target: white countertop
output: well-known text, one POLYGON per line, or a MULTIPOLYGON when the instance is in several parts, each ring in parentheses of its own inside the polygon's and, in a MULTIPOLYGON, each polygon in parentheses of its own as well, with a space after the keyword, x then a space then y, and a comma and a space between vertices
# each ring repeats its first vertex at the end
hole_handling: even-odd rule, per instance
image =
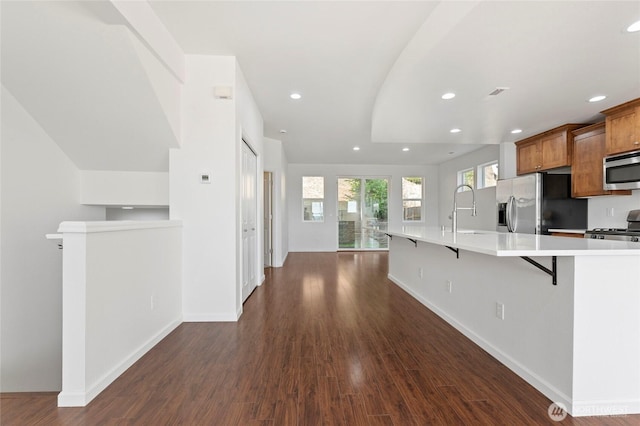
POLYGON ((632 255, 640 255, 640 243, 608 240, 599 240, 513 233, 501 233, 493 231, 484 231, 460 230, 454 235, 450 229, 443 231, 437 227, 403 226, 384 231, 390 235, 413 239, 419 241, 451 247, 494 256, 549 256, 632 255))

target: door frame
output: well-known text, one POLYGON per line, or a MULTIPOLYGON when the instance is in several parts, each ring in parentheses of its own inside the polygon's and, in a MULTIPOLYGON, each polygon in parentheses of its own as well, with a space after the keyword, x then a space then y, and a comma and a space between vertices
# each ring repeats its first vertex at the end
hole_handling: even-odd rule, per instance
POLYGON ((245 145, 254 157, 255 161, 253 173, 255 179, 254 183, 254 199, 251 206, 246 209, 253 211, 255 219, 255 239, 256 243, 251 247, 247 247, 247 251, 252 251, 254 260, 253 265, 247 265, 249 272, 248 281, 254 281, 247 284, 252 288, 245 297, 244 291, 245 275, 245 260, 244 250, 245 240, 243 227, 244 225, 244 189, 241 185, 240 209, 240 278, 239 282, 240 290, 240 303, 244 303, 261 282, 261 276, 262 264, 261 260, 262 250, 260 241, 261 231, 262 213, 259 204, 260 187, 258 186, 259 158, 257 152, 252 146, 248 139, 243 135, 241 139, 240 154, 240 158, 241 170, 240 174, 241 178, 240 183, 244 186, 245 169, 243 154, 245 145))
POLYGON ((273 179, 274 173, 269 171, 263 171, 263 189, 264 193, 263 200, 264 205, 263 212, 263 221, 264 225, 263 230, 263 235, 264 267, 273 267, 273 257, 274 253, 273 248, 273 200, 274 184, 273 179))
MULTIPOLYGON (((338 201, 339 193, 339 179, 358 179, 362 180, 373 179, 383 179, 387 180, 387 225, 390 221, 391 215, 390 193, 391 195, 392 176, 386 175, 338 175, 336 179, 336 187, 335 210, 336 224, 335 226, 337 251, 388 251, 388 248, 340 248, 339 245, 339 200, 338 201)), ((362 223, 363 211, 363 206, 361 205, 360 210, 361 221, 362 223)), ((361 193, 361 204, 363 200, 363 196, 361 193)), ((364 188, 363 184, 362 188, 364 188)))

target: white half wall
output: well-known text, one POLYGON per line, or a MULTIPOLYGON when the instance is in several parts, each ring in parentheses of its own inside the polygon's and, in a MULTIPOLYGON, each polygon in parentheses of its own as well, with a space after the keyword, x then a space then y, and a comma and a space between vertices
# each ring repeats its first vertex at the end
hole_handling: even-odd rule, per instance
MULTIPOLYGON (((500 153, 500 145, 488 145, 477 150, 440 164, 439 169, 439 178, 440 184, 439 191, 439 225, 451 228, 450 216, 452 212, 454 190, 457 186, 457 172, 493 161, 499 161, 500 153)), ((473 217, 469 211, 463 210, 458 213, 458 228, 463 229, 496 230, 496 198, 495 187, 475 189, 477 216, 473 217)), ((471 190, 457 194, 458 207, 468 207, 472 205, 472 195, 471 190)), ((502 173, 502 163, 498 172, 502 173)))
POLYGON ((85 171, 80 171, 81 183, 81 203, 88 205, 123 206, 169 206, 169 172, 142 172, 120 171, 85 171))
POLYGON ((62 390, 58 397, 58 406, 85 406, 137 360, 182 322, 181 283, 181 224, 176 221, 139 222, 135 221, 115 221, 111 222, 62 222, 58 230, 63 236, 64 253, 63 260, 63 327, 62 390))
MULTIPOLYGON (((518 257, 498 257, 461 250, 459 258, 443 246, 419 242, 416 246, 405 238, 393 238, 389 258, 389 278, 406 291, 528 382, 553 401, 562 402, 573 416, 634 414, 640 411, 640 256, 581 256, 557 258, 558 285, 553 285, 551 277, 518 257), (503 319, 497 315, 497 303, 503 304, 503 319), (418 274, 419 267, 425 275, 418 274)), ((552 261, 547 257, 534 259, 549 268, 552 261)))
POLYGON ((1 353, 0 388, 1 392, 56 391, 61 389, 62 361, 62 253, 54 243, 45 239, 45 234, 54 233, 62 220, 105 220, 105 208, 81 206, 80 201, 80 172, 70 160, 30 115, 3 86, 1 94, 1 185, 2 206, 0 231, 1 239, 1 353))
POLYGON ((411 224, 437 225, 438 219, 438 166, 353 165, 343 164, 289 164, 287 179, 288 219, 289 223, 289 251, 294 252, 313 252, 336 251, 338 246, 337 197, 337 177, 389 177, 389 226, 402 226, 402 208, 401 181, 402 177, 419 176, 423 177, 425 185, 424 218, 422 222, 412 222, 411 224), (324 206, 324 222, 304 222, 302 207, 302 176, 321 176, 325 178, 324 187, 325 191, 324 206))

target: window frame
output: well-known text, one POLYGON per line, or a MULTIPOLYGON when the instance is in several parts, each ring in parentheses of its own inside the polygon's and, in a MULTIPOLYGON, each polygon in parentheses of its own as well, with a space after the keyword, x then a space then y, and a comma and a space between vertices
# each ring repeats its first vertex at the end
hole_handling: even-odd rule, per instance
POLYGON ((424 220, 425 205, 424 201, 425 197, 425 178, 422 176, 402 176, 400 188, 401 196, 402 222, 412 223, 423 222, 424 220), (404 184, 405 180, 411 178, 415 179, 418 178, 420 179, 420 198, 404 198, 404 184), (419 219, 407 219, 405 213, 405 201, 418 201, 420 204, 420 215, 419 219))
POLYGON ((323 223, 325 220, 325 208, 324 203, 326 196, 325 186, 326 180, 324 176, 320 176, 316 175, 312 176, 308 176, 304 175, 301 180, 302 186, 301 191, 302 223, 323 223), (317 198, 305 197, 305 178, 317 178, 322 179, 322 198, 317 198), (322 211, 320 219, 314 219, 313 208, 313 203, 320 203, 321 211, 322 211), (305 209, 307 206, 307 202, 309 202, 309 206, 312 210, 310 213, 310 219, 306 219, 305 209))
POLYGON ((496 165, 496 183, 499 178, 499 163, 496 159, 476 166, 476 171, 475 175, 476 183, 475 187, 478 189, 490 188, 495 186, 497 184, 484 186, 485 176, 485 169, 489 166, 496 165))
MULTIPOLYGON (((474 167, 470 167, 458 171, 457 174, 457 186, 464 184, 468 184, 465 179, 464 176, 465 173, 470 172, 474 175, 473 176, 471 184, 470 184, 475 191, 476 187, 476 168, 474 167)), ((462 192, 466 191, 470 191, 471 190, 467 187, 463 187, 459 190, 462 192)))

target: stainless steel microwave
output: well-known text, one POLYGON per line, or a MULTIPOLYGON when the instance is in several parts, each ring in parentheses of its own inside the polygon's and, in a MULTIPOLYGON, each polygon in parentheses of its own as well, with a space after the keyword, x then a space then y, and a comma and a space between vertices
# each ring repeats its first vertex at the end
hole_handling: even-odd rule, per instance
POLYGON ((608 156, 603 159, 603 186, 605 190, 632 189, 640 189, 640 150, 626 153, 608 156))

